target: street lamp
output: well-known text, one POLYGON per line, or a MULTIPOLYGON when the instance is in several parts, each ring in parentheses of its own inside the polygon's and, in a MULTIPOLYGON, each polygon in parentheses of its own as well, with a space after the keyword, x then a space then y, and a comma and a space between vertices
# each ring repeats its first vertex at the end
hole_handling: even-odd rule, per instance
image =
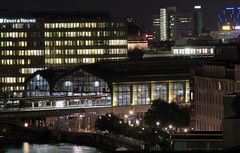
POLYGON ((28 127, 28 123, 26 123, 28 122, 24 123, 24 127, 28 128, 26 127, 28 127))
POLYGON ((186 127, 184 130, 184 133, 187 133, 188 131, 188 129, 186 127))
POLYGON ((170 124, 169 127, 170 130, 174 127, 170 124))
POLYGON ((129 112, 130 115, 133 115, 134 112, 131 110, 129 112))
POLYGON ((157 120, 156 125, 159 126, 160 124, 159 120, 158 122, 157 120))

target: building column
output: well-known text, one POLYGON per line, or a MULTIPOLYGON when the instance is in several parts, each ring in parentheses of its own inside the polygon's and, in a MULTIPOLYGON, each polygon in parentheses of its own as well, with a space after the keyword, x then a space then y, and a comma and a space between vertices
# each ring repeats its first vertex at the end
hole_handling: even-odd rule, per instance
POLYGON ((135 94, 137 93, 134 93, 133 87, 132 83, 130 87, 131 95, 131 105, 137 105, 137 101, 135 97, 137 96, 135 94))
POLYGON ((172 102, 172 101, 173 89, 172 91, 173 87, 173 84, 170 80, 168 83, 168 103, 172 102))
POLYGON ((184 101, 186 102, 190 102, 190 88, 189 81, 185 81, 185 92, 184 90, 185 96, 185 100, 184 101))
POLYGON ((114 92, 115 90, 115 84, 113 84, 112 87, 112 106, 117 106, 117 104, 116 93, 114 92))

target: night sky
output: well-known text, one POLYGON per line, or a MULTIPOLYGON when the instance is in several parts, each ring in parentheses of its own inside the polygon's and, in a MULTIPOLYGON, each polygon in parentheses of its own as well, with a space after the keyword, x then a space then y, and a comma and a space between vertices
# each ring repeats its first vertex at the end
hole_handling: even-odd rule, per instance
POLYGON ((142 27, 142 22, 143 18, 146 27, 148 31, 151 29, 151 14, 159 14, 159 7, 176 6, 177 10, 186 9, 190 9, 196 4, 201 4, 203 9, 204 27, 207 27, 211 29, 215 29, 217 25, 217 20, 216 20, 218 12, 225 6, 240 6, 240 0, 6 0, 2 0, 0 7, 2 9, 11 9, 34 10, 42 10, 40 11, 49 10, 105 10, 111 12, 112 16, 125 17, 133 17, 138 25, 142 27))

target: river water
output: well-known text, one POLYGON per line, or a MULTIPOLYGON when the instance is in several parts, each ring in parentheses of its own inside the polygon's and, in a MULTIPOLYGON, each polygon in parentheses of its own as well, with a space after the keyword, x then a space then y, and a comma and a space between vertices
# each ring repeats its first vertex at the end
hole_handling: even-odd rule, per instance
POLYGON ((25 143, 19 145, 9 146, 4 147, 0 146, 0 153, 103 153, 103 152, 95 148, 87 146, 83 146, 72 144, 67 143, 49 144, 31 144, 27 142, 23 142, 25 143))

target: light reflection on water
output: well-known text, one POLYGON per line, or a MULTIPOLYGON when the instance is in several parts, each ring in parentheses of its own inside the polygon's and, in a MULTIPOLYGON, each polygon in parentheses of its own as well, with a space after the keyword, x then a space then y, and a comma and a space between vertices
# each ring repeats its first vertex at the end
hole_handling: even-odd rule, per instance
POLYGON ((3 150, 0 149, 0 153, 37 153, 102 153, 101 151, 95 148, 87 146, 82 146, 71 144, 66 143, 52 144, 31 144, 27 142, 25 142, 19 147, 15 147, 11 146, 3 148, 3 150))

